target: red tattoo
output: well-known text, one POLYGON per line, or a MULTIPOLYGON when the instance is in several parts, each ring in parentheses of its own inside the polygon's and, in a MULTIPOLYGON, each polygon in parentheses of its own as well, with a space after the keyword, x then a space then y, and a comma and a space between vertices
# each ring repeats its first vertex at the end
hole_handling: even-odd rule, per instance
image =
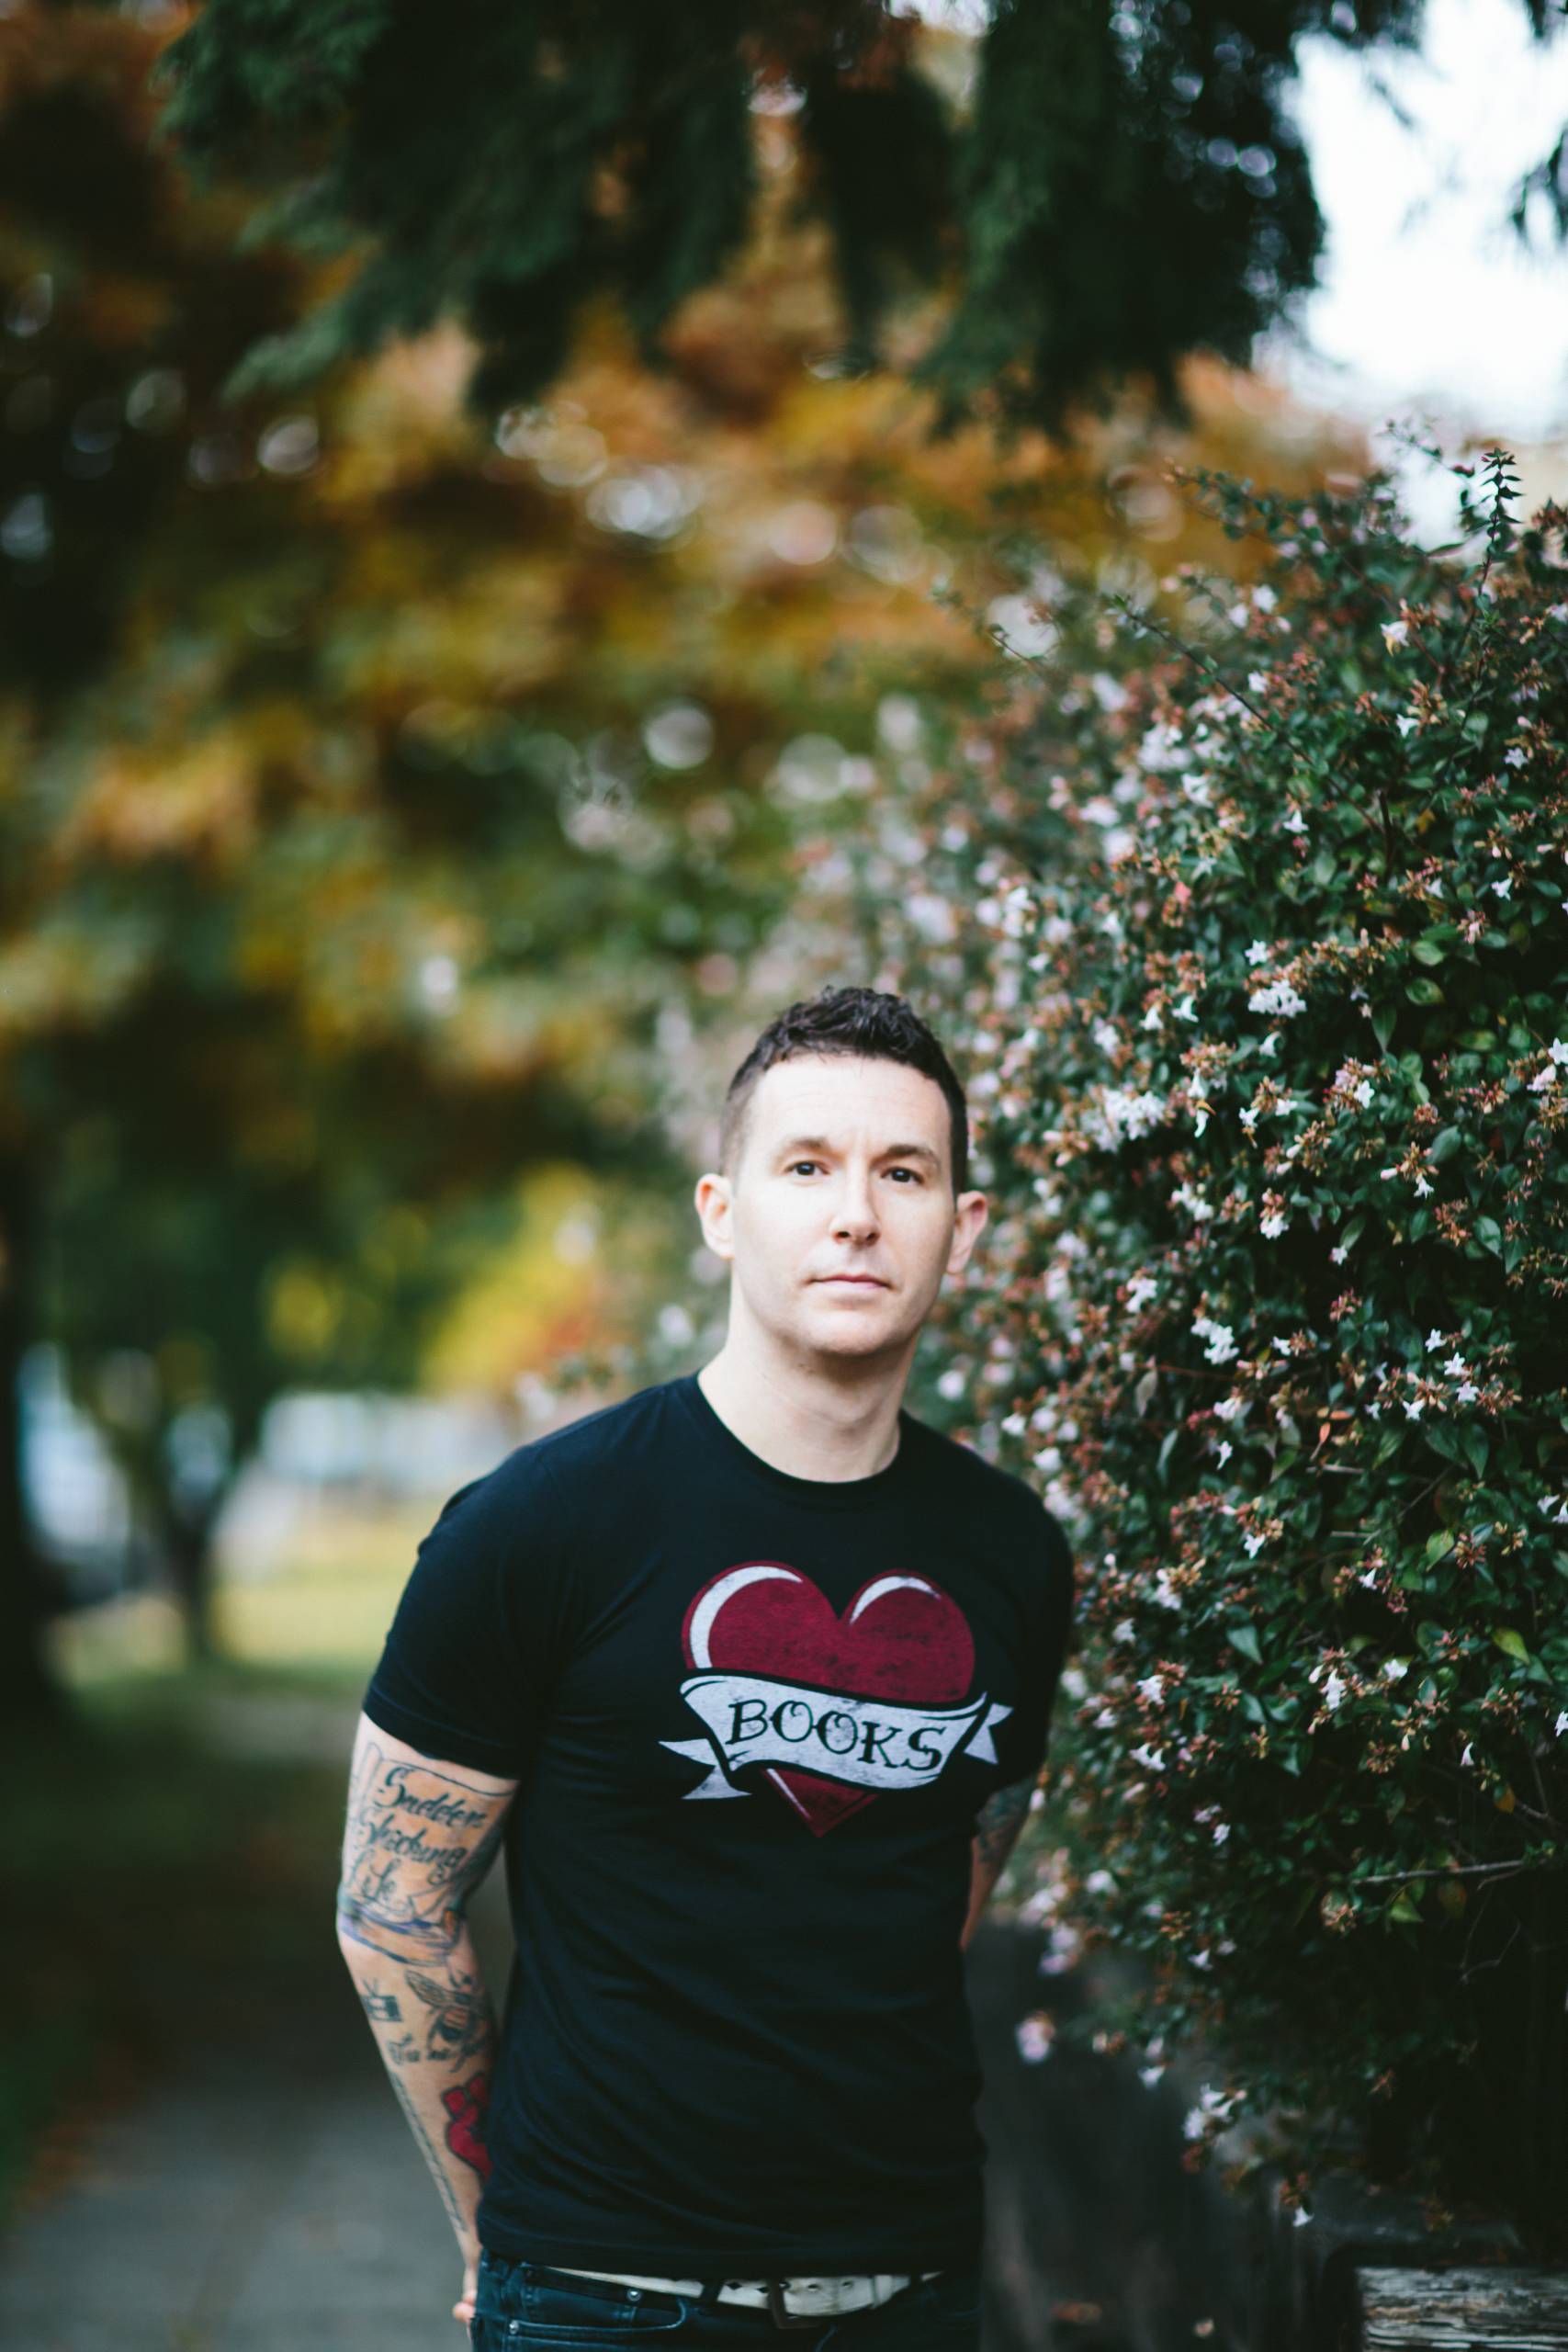
POLYGON ((488 2077, 479 2071, 465 2084, 443 2091, 442 2099, 451 2118, 445 2136, 449 2148, 487 2181, 492 2167, 483 2136, 490 2086, 488 2077))

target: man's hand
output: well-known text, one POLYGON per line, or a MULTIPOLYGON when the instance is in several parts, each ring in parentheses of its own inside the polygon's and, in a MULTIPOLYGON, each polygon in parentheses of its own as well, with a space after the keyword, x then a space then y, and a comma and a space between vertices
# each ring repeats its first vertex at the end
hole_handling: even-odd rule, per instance
POLYGON ((474 2319, 477 2290, 478 2248, 476 2240, 466 2256, 460 2296, 453 2308, 453 2318, 467 2324, 474 2319))

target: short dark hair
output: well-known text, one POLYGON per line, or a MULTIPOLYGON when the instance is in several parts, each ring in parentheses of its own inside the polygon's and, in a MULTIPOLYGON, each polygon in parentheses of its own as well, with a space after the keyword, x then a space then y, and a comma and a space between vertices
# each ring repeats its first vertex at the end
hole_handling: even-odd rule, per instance
POLYGON ((939 1084, 949 1108, 953 1190, 956 1198, 968 1180, 968 1116, 964 1092, 943 1049, 930 1028, 901 996, 860 986, 831 986, 785 1009, 762 1031, 730 1080, 720 1114, 718 1166, 731 1176, 742 1153, 751 1095, 763 1072, 776 1064, 804 1056, 837 1054, 890 1060, 915 1069, 939 1084))

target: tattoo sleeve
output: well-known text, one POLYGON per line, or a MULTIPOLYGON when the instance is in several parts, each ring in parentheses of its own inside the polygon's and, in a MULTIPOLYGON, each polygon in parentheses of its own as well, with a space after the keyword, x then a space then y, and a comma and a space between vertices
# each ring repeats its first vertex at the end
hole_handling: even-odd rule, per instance
POLYGON ((485 1876, 504 1835, 505 1820, 516 1784, 423 1756, 361 1717, 352 1766, 337 1906, 338 1940, 403 2113, 434 2177, 461 2246, 471 2255, 479 2192, 490 2167, 485 2128, 496 2042, 495 2021, 466 1917, 467 1900, 485 1876))
POLYGON ((997 1790, 977 1814, 973 1836, 969 1909, 962 1939, 965 1945, 1027 1817, 1038 1776, 1030 1776, 997 1790))

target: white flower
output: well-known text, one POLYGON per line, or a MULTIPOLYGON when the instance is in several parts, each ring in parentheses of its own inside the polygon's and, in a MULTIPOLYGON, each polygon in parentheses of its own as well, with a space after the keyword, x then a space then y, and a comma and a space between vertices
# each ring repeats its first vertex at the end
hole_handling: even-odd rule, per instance
POLYGON ((1280 1045, 1280 1033, 1273 1030, 1260 1043, 1259 1049, 1260 1055, 1270 1056, 1277 1052, 1280 1045))
POLYGON ((1193 996, 1189 992, 1174 1007, 1175 1017, 1190 1023, 1197 1020, 1197 1014, 1193 996))
POLYGON ((1415 713, 1404 713, 1396 718, 1395 725, 1402 736, 1405 736, 1416 728, 1418 722, 1415 713))
POLYGON ((1413 1399, 1403 1399, 1404 1413, 1412 1419, 1419 1419, 1424 1408, 1422 1401, 1418 1398, 1413 1399))
POLYGON ((1213 1408, 1216 1417, 1227 1422, 1233 1420, 1245 1411, 1245 1400, 1238 1396, 1231 1395, 1221 1400, 1213 1408))
POLYGON ((1195 1220, 1201 1221, 1213 1216, 1213 1204, 1201 1193, 1195 1192, 1188 1183, 1183 1183, 1171 1195, 1172 1204, 1185 1206, 1195 1220))
POLYGON ((1428 1352, 1434 1351, 1445 1344, 1445 1335, 1435 1328, 1427 1333, 1426 1340, 1426 1348, 1428 1352))
POLYGON ((1131 1618, 1122 1618, 1113 1626, 1111 1637, 1114 1642, 1125 1642, 1134 1640, 1135 1632, 1134 1622, 1131 1618))
POLYGON ((1501 899, 1508 898, 1511 894, 1512 883, 1512 876, 1505 876, 1490 885, 1493 893, 1501 899))
POLYGON ((1470 1765, 1472 1760, 1472 1744, 1467 1741, 1460 1760, 1462 1765, 1470 1765))
POLYGON ((1559 1713, 1554 1724, 1554 1734, 1560 1737, 1568 1727, 1568 1710, 1559 1713))
POLYGON ((1348 1253, 1347 1249, 1342 1246, 1337 1246, 1330 1250, 1330 1257, 1332 1261, 1337 1264, 1343 1264, 1346 1261, 1348 1253))
POLYGON ((1404 645, 1409 636, 1409 622, 1403 618, 1383 625, 1382 632, 1387 649, 1391 651, 1404 645))
POLYGON ((1140 2080, 1147 2086, 1152 2088, 1158 2083, 1166 2070, 1165 2064, 1154 2064, 1138 2069, 1140 2080))
POLYGON ((1523 767, 1529 754, 1524 748, 1517 746, 1508 748, 1504 756, 1505 763, 1515 768, 1523 767))
POLYGON ((1443 1372, 1451 1376, 1462 1378, 1468 1376, 1468 1368, 1463 1359, 1456 1351, 1446 1360, 1442 1367, 1443 1372))
POLYGON ((1181 777, 1181 787, 1184 795, 1198 805, 1208 805, 1212 797, 1209 781, 1195 772, 1189 772, 1181 777))
POLYGON ((1156 1674, 1138 1680, 1135 1687, 1150 1705, 1163 1704, 1164 1686, 1162 1678, 1156 1674))
POLYGON ((1210 1118, 1211 1107, 1207 1102, 1201 1099, 1195 1099, 1192 1105, 1194 1116, 1194 1136, 1201 1136, 1205 1130, 1210 1118))
POLYGON ((1307 830, 1303 816, 1299 807, 1293 806, 1289 816, 1283 821, 1282 830, 1295 835, 1304 835, 1307 830))
POLYGON ((1216 1449, 1217 1459, 1221 1466, 1225 1465, 1235 1450, 1229 1440, 1222 1442, 1216 1449))
POLYGON ((956 1400, 964 1395, 965 1386, 965 1375, 963 1370, 956 1367, 949 1367, 939 1375, 936 1385, 939 1394, 945 1399, 951 1401, 956 1400))
POLYGON ((1213 1841, 1217 1844, 1224 1844, 1230 1835, 1230 1824, 1221 1820, 1214 1826, 1213 1833, 1213 1841))
POLYGON ((1551 1058, 1554 1064, 1560 1067, 1568 1065, 1568 1040, 1555 1038, 1549 1050, 1551 1058))
POLYGON ((1255 1557, 1265 1543, 1266 1539, 1261 1533, 1250 1532, 1243 1536, 1244 1546, 1249 1557, 1255 1557))
POLYGON ((1156 1031, 1163 1026, 1163 1014, 1160 1008, 1156 1003, 1149 1006, 1140 1024, 1145 1031, 1156 1031))
POLYGON ((1038 2064, 1049 2054, 1055 2030, 1053 2021, 1044 2014, 1035 2014, 1022 2019, 1016 2028, 1016 2040, 1021 2058, 1027 2064, 1038 2064))
POLYGON ((1552 1090, 1557 1082, 1557 1073, 1554 1066, 1549 1063, 1543 1067, 1529 1082, 1529 1091, 1539 1094, 1552 1090))
POLYGON ((1182 1603, 1181 1596, 1172 1584, 1169 1571, 1163 1568, 1157 1572, 1155 1584, 1153 1597, 1157 1604, 1171 1610, 1180 1610, 1182 1603))
POLYGON ((1467 1381, 1457 1389, 1456 1396, 1458 1402, 1466 1403, 1475 1401, 1479 1395, 1479 1388, 1474 1383, 1467 1381))
POLYGON ((1292 2227, 1299 2227, 1306 2225, 1310 2222, 1312 2216, 1308 2209, 1303 2206, 1297 2206, 1292 2216, 1292 2227))
POLYGON ((1378 1582, 1378 1578, 1376 1570, 1370 1569, 1361 1573, 1357 1579, 1359 1584, 1368 1589, 1375 1589, 1378 1582))
POLYGON ((1337 1670, 1331 1670, 1324 1686, 1325 1703, 1331 1710, 1337 1709, 1342 1702, 1348 1686, 1337 1670))
POLYGON ((1239 1114, 1240 1123, 1249 1134, 1255 1126, 1258 1114, 1255 1108, 1248 1107, 1243 1109, 1239 1114))
POLYGON ((1102 1125, 1106 1140, 1135 1139, 1149 1132, 1160 1118, 1166 1107, 1163 1097, 1149 1091, 1134 1091, 1129 1089, 1108 1087, 1102 1090, 1100 1107, 1102 1125))
POLYGON ((1128 1285, 1126 1303, 1128 1309, 1133 1312, 1139 1312, 1157 1294, 1157 1283, 1150 1275, 1140 1273, 1128 1285))
POLYGON ((1209 1343, 1204 1351, 1206 1360, 1217 1365, 1233 1360, 1239 1352, 1232 1328, 1205 1316, 1200 1316, 1194 1318, 1191 1328, 1195 1335, 1208 1340, 1209 1343))
POLYGON ((1369 1080, 1362 1078, 1353 1089, 1354 1099, 1363 1107, 1369 1106, 1373 1098, 1373 1089, 1369 1080))
POLYGON ((1280 978, 1254 989, 1248 1000, 1248 1006, 1251 1011, 1292 1015, 1305 1010, 1306 1001, 1288 980, 1280 978))
POLYGON ((1405 1659, 1391 1658, 1384 1661, 1383 1669, 1384 1676, 1391 1680, 1400 1679, 1407 1673, 1409 1662, 1405 1659))
POLYGON ((1416 1197, 1421 1198, 1429 1197, 1435 1189, 1424 1174, 1416 1178, 1414 1188, 1416 1197))
POLYGON ((1133 1760, 1146 1770, 1158 1772, 1164 1767, 1163 1752, 1151 1748, 1147 1744, 1141 1744, 1131 1751, 1133 1760))
POLYGON ((1264 1238, 1278 1238, 1288 1228, 1290 1220, 1282 1211, 1272 1211, 1261 1218, 1259 1229, 1264 1238))
POLYGON ((1259 939, 1250 944, 1246 952, 1247 962, 1255 966, 1268 960, 1271 952, 1268 944, 1259 939))

